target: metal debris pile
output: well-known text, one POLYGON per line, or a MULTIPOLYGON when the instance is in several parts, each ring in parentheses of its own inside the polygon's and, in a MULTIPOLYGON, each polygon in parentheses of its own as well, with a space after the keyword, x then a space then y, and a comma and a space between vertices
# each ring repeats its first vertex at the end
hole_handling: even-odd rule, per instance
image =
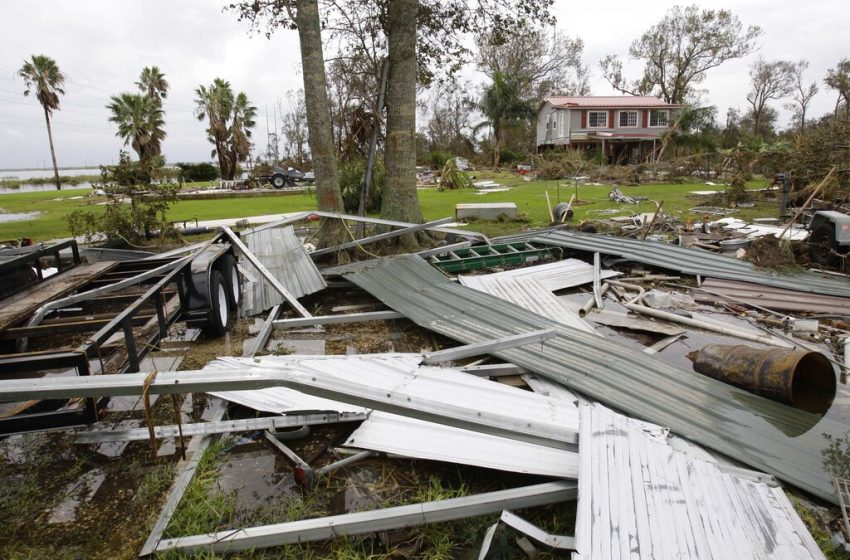
MULTIPOLYGON (((477 557, 672 558, 825 558, 794 504, 826 508, 839 520, 846 505, 845 483, 827 459, 831 443, 845 438, 848 407, 846 376, 850 361, 850 284, 846 276, 809 271, 779 273, 703 248, 704 240, 680 245, 549 228, 501 239, 447 227, 446 221, 410 224, 315 212, 301 213, 237 235, 225 226, 213 241, 162 257, 99 252, 114 263, 42 294, 37 306, 18 293, 18 312, 0 330, 18 351, 47 327, 92 322, 105 327, 73 352, 56 345, 51 354, 3 356, 0 401, 14 403, 0 423, 6 433, 73 427, 74 445, 95 447, 151 444, 154 456, 181 455, 172 486, 140 554, 230 552, 372 535, 380 552, 400 559, 428 556, 423 540, 410 537, 419 527, 488 515, 495 522, 475 533, 477 557), (278 500, 283 483, 306 495, 321 495, 334 480, 343 481, 344 507, 301 519, 210 528, 208 534, 170 534, 169 524, 210 445, 226 434, 241 434, 228 448, 250 449, 242 458, 276 457, 265 467, 278 477, 266 499, 278 500), (259 316, 239 356, 225 355, 185 370, 148 359, 149 348, 175 339, 169 327, 180 321, 228 328, 236 314, 259 316), (319 269, 320 256, 423 231, 452 237, 451 242, 418 252, 319 269), (441 465, 455 465, 460 479, 491 473, 479 492, 411 500, 395 471, 413 477, 441 465), (336 247, 307 251, 299 234, 318 218, 385 228, 336 247), (201 419, 190 421, 175 401, 177 423, 150 414, 160 395, 203 395, 210 399, 201 419), (576 522, 571 531, 547 529, 545 507, 573 503, 576 522), (125 308, 109 317, 85 320, 88 302, 107 295, 125 308), (110 404, 129 398, 137 419, 119 423, 110 404), (43 375, 68 355, 74 355, 82 370, 43 375), (234 259, 223 278, 221 254, 234 259), (144 352, 133 342, 148 334, 144 352)), ((743 224, 727 218, 711 225, 744 236, 775 233, 772 226, 743 224)), ((660 210, 631 224, 632 231, 668 225, 660 210)), ((239 490, 251 484, 237 472, 218 484, 239 490)), ((831 537, 841 547, 850 529, 834 522, 831 537)), ((77 256, 67 275, 84 267, 77 256)))

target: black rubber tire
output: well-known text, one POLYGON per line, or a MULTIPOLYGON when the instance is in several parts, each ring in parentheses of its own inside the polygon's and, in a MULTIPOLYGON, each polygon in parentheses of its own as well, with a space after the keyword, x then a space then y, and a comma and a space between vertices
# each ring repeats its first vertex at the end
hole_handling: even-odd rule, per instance
POLYGON ((219 259, 217 266, 221 272, 226 284, 226 289, 230 311, 238 311, 240 305, 242 300, 242 280, 237 268, 237 262, 235 257, 230 254, 226 254, 219 259))
POLYGON ((223 336, 228 330, 230 323, 230 311, 227 294, 227 286, 221 272, 214 268, 211 272, 208 298, 209 308, 207 323, 202 328, 202 332, 209 338, 217 338, 223 336))
POLYGON ((279 189, 284 188, 287 184, 287 179, 284 175, 280 174, 274 174, 271 179, 271 184, 275 189, 279 189))
POLYGON ((809 244, 810 254, 812 261, 823 266, 836 266, 840 260, 832 251, 837 250, 838 246, 835 240, 835 231, 833 223, 827 223, 821 222, 813 230, 808 240, 809 244))

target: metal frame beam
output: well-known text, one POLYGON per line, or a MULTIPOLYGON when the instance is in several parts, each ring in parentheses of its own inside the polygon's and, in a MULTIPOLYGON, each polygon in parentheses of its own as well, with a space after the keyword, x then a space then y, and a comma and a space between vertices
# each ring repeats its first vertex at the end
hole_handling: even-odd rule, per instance
MULTIPOLYGON (((182 424, 182 432, 183 436, 207 435, 234 432, 267 430, 272 429, 290 428, 307 425, 316 425, 365 420, 369 416, 365 413, 335 412, 333 413, 303 414, 211 422, 205 422, 182 424)), ((74 443, 81 444, 97 444, 105 442, 122 441, 137 441, 148 440, 150 436, 147 428, 107 431, 91 431, 78 433, 74 443)), ((180 436, 180 427, 176 425, 154 426, 154 434, 156 438, 171 438, 180 436)))
MULTIPOLYGON (((302 212, 290 216, 279 221, 273 222, 247 230, 245 233, 251 233, 270 228, 279 227, 303 220, 313 215, 321 217, 381 225, 400 228, 406 228, 418 225, 418 224, 373 218, 315 210, 302 212)), ((438 226, 427 228, 438 232, 457 235, 466 239, 476 239, 488 244, 490 243, 489 237, 481 233, 452 228, 438 226)))
POLYGON ((321 249, 311 252, 309 256, 314 257, 336 252, 350 248, 373 243, 383 240, 434 228, 444 224, 452 222, 454 219, 449 217, 434 221, 410 226, 355 240, 331 247, 321 249))
POLYGON ((520 366, 509 363, 495 364, 473 365, 460 368, 460 371, 480 377, 494 377, 529 374, 528 370, 520 366))
POLYGON ((506 508, 519 509, 548 505, 577 499, 577 483, 559 481, 463 497, 387 508, 373 511, 361 512, 248 528, 162 540, 155 551, 178 549, 188 552, 205 551, 228 552, 324 540, 345 536, 376 532, 420 525, 445 522, 499 512, 506 508))
POLYGON ((253 356, 258 352, 264 349, 270 338, 274 325, 275 320, 279 317, 282 307, 281 303, 273 306, 256 337, 243 351, 243 355, 248 356, 253 356))
POLYGON ((221 226, 220 230, 228 239, 246 258, 280 295, 303 317, 313 317, 295 297, 292 293, 287 290, 280 282, 263 264, 250 250, 234 232, 228 226, 221 226))
POLYGON ((333 315, 316 316, 301 318, 274 320, 273 326, 280 329, 306 327, 322 325, 327 325, 369 321, 402 319, 406 318, 402 314, 391 310, 368 312, 333 315))
MULTIPOLYGON (((562 449, 572 448, 577 441, 577 428, 568 426, 554 426, 519 418, 507 411, 503 413, 481 413, 473 405, 448 404, 437 395, 430 397, 413 396, 400 387, 389 393, 385 388, 368 386, 355 380, 334 378, 326 379, 288 367, 271 368, 251 367, 239 369, 161 372, 148 384, 149 394, 161 394, 258 389, 272 387, 287 387, 311 395, 451 426, 562 449)), ((141 394, 146 384, 147 373, 136 374, 106 375, 66 378, 17 379, 0 382, 0 401, 15 401, 37 398, 69 398, 85 396, 116 396, 141 394)))
POLYGON ((544 341, 557 335, 556 329, 550 328, 510 336, 502 338, 474 343, 429 353, 424 355, 422 364, 436 364, 480 355, 515 347, 544 341))

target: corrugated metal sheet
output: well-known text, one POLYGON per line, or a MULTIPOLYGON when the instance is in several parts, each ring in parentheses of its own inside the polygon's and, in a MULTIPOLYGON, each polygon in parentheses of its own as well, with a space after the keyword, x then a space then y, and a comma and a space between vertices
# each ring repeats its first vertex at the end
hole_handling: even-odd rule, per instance
MULTIPOLYGON (((465 286, 477 288, 475 284, 485 278, 497 279, 512 278, 532 278, 549 291, 557 291, 593 282, 593 266, 579 259, 565 259, 559 261, 528 267, 515 269, 486 275, 459 275, 458 280, 465 286)), ((600 278, 604 279, 620 275, 619 271, 601 270, 600 278)))
MULTIPOLYGON (((324 289, 327 285, 324 279, 296 236, 292 226, 264 229, 243 235, 243 241, 251 251, 294 297, 298 298, 324 289)), ((257 314, 285 301, 283 297, 266 281, 262 277, 250 263, 239 264, 249 271, 255 278, 256 282, 250 281, 244 290, 245 298, 242 309, 242 316, 257 314)))
POLYGON ((533 277, 528 276, 510 277, 501 277, 497 274, 466 277, 462 282, 468 287, 516 304, 526 309, 555 321, 592 334, 598 334, 590 324, 585 321, 575 312, 568 308, 549 289, 545 288, 533 277))
POLYGON ((561 325, 512 304, 452 282, 417 256, 407 256, 384 262, 369 270, 345 277, 420 325, 464 343, 480 342, 546 328, 556 328, 558 335, 542 343, 493 352, 499 358, 523 367, 633 416, 668 426, 676 433, 765 471, 830 501, 836 501, 830 478, 823 470, 821 452, 827 444, 824 433, 839 437, 846 431, 840 424, 763 398, 705 376, 670 365, 656 358, 593 335, 561 325))
POLYGON ((686 332, 684 329, 668 322, 644 318, 640 316, 607 310, 600 310, 596 307, 584 317, 594 323, 607 326, 659 333, 671 336, 686 332))
MULTIPOLYGON (((345 441, 348 446, 431 460, 445 461, 509 471, 567 478, 578 478, 578 455, 573 451, 549 447, 367 409, 336 401, 312 396, 285 387, 246 391, 214 392, 215 396, 259 410, 280 414, 308 411, 369 412, 369 418, 345 441)), ((509 406, 524 418, 535 419, 548 418, 547 423, 567 422, 578 432, 578 410, 573 402, 556 400, 445 368, 419 367, 422 357, 418 354, 384 354, 348 356, 271 356, 255 358, 219 358, 205 366, 211 369, 257 367, 293 367, 310 373, 362 378, 364 382, 372 383, 376 380, 391 391, 435 378, 441 381, 442 393, 449 399, 472 402, 486 411, 488 395, 499 395, 490 399, 490 411, 509 406), (411 372, 423 376, 418 382, 411 372)))
MULTIPOLYGON (((708 278, 704 281, 701 287, 710 291, 774 310, 833 314, 850 315, 850 298, 846 298, 822 295, 778 288, 773 288, 751 283, 708 278)), ((695 300, 701 302, 732 301, 698 290, 692 290, 691 293, 695 300)))
POLYGON ((674 560, 685 558, 720 560, 823 559, 823 554, 797 514, 782 488, 751 480, 725 471, 716 464, 692 457, 670 447, 661 428, 627 418, 597 404, 581 408, 580 471, 575 560, 621 559, 674 560))
POLYGON ((430 460, 477 466, 506 471, 574 479, 578 478, 578 454, 572 451, 552 448, 414 419, 382 412, 374 411, 351 435, 344 445, 359 448, 430 460))
POLYGON ((499 241, 518 240, 533 241, 586 252, 618 256, 638 262, 687 274, 749 282, 775 287, 850 298, 850 284, 845 280, 825 277, 820 274, 809 272, 794 274, 781 274, 775 271, 760 269, 748 262, 706 251, 658 242, 557 230, 505 238, 499 241))

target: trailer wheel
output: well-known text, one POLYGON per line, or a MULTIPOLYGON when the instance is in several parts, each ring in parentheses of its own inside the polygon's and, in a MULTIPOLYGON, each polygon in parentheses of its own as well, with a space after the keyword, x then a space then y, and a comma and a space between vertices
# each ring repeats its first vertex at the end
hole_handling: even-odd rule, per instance
POLYGON ((219 270, 212 270, 210 278, 209 308, 208 319, 202 330, 207 337, 214 338, 220 337, 224 335, 228 329, 230 320, 229 315, 229 310, 227 284, 219 270))
POLYGON ((815 227, 812 232, 809 239, 809 244, 810 254, 812 261, 823 266, 836 266, 840 259, 831 252, 837 250, 838 246, 835 240, 835 231, 833 223, 824 223, 822 222, 815 227))
POLYGON ((227 254, 221 257, 219 268, 226 283, 229 308, 234 311, 238 310, 242 299, 242 292, 241 277, 238 271, 236 259, 233 255, 227 254))
POLYGON ((272 186, 276 189, 280 189, 286 186, 287 181, 283 174, 274 174, 271 180, 272 186))

